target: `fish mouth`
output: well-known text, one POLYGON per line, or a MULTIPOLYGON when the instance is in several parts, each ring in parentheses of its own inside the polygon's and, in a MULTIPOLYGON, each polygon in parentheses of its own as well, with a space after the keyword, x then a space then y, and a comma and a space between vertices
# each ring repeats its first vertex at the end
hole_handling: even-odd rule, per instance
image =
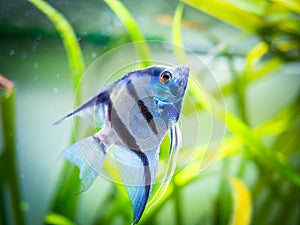
POLYGON ((184 75, 184 74, 188 75, 189 73, 189 67, 186 65, 182 65, 178 67, 180 68, 182 74, 184 75))
POLYGON ((173 102, 176 102, 182 100, 182 96, 184 95, 187 85, 189 76, 189 67, 185 65, 183 65, 177 67, 177 72, 179 75, 174 82, 176 87, 173 91, 171 88, 171 92, 173 93, 173 102))
POLYGON ((186 65, 181 65, 183 66, 179 66, 178 69, 180 71, 178 71, 180 75, 178 79, 176 81, 176 85, 177 85, 185 90, 185 89, 187 85, 189 74, 189 67, 186 65))

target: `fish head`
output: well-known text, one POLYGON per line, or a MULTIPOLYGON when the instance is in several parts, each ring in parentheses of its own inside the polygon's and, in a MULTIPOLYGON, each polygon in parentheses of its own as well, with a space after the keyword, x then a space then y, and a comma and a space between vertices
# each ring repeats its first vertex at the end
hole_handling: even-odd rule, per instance
POLYGON ((185 65, 177 66, 172 67, 166 66, 161 66, 153 67, 152 73, 151 86, 153 94, 155 98, 162 102, 173 103, 173 104, 182 100, 187 86, 189 74, 189 67, 185 65))

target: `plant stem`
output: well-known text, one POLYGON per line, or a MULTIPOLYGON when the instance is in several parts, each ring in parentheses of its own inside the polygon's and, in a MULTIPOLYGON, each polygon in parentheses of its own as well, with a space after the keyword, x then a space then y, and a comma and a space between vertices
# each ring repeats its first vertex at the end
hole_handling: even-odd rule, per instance
POLYGON ((222 162, 221 180, 219 188, 219 196, 217 197, 216 208, 216 217, 215 224, 225 225, 229 223, 232 208, 232 204, 231 197, 228 190, 228 183, 227 178, 229 177, 228 174, 230 163, 230 158, 224 158, 222 162))
POLYGON ((27 0, 34 5, 49 18, 54 25, 58 32, 61 38, 65 48, 71 72, 71 76, 73 81, 74 91, 76 95, 74 103, 78 105, 81 101, 81 93, 80 84, 85 67, 84 64, 83 58, 80 47, 78 43, 76 35, 72 27, 64 16, 49 4, 42 0, 27 0))
MULTIPOLYGON (((246 100, 245 102, 246 96, 246 88, 247 82, 245 74, 243 74, 240 78, 237 73, 237 72, 234 67, 233 59, 230 57, 228 57, 228 62, 231 73, 234 92, 236 103, 236 107, 238 111, 238 113, 242 121, 247 125, 249 124, 248 119, 246 107, 246 100)), ((237 175, 238 177, 242 178, 245 172, 247 165, 247 160, 246 158, 242 156, 240 164, 238 168, 237 175)), ((245 150, 249 151, 249 148, 245 150)), ((244 147, 247 148, 247 147, 248 146, 244 147)))
MULTIPOLYGON (((0 185, 0 224, 8 224, 7 214, 5 210, 7 210, 3 207, 5 206, 4 186, 2 182, 0 185)), ((1 176, 0 181, 3 182, 4 182, 3 178, 1 176)), ((0 166, 4 164, 0 161, 1 162, 0 166)), ((1 169, 0 167, 1 171, 3 171, 2 168, 1 169)))
POLYGON ((75 167, 75 166, 71 164, 67 161, 62 168, 59 180, 61 180, 61 182, 59 181, 56 187, 55 194, 51 207, 51 210, 54 212, 60 213, 66 216, 71 219, 75 218, 77 208, 77 204, 79 197, 80 196, 76 195, 80 190, 79 172, 75 167))
MULTIPOLYGON (((81 93, 80 84, 81 80, 84 70, 84 63, 80 47, 77 40, 76 35, 72 27, 66 19, 65 17, 49 4, 47 2, 40 0, 28 0, 33 4, 47 16, 53 23, 62 39, 67 55, 69 63, 75 96, 74 104, 77 105, 81 102, 81 93)), ((77 207, 77 202, 79 197, 75 194, 79 192, 80 186, 80 182, 78 178, 78 171, 74 166, 67 162, 66 163, 61 172, 60 178, 55 191, 55 195, 54 200, 52 203, 52 210, 55 212, 62 213, 73 219, 74 219, 77 207)), ((78 130, 79 126, 78 120, 75 120, 73 129, 75 132, 78 130)), ((71 143, 76 142, 74 137, 72 134, 71 143)))
POLYGON ((177 185, 175 180, 173 178, 172 181, 174 188, 174 193, 173 191, 174 197, 175 212, 176 220, 176 225, 182 225, 183 223, 182 211, 181 206, 182 206, 181 193, 181 188, 177 185))
MULTIPOLYGON (((5 178, 3 183, 0 184, 1 196, 1 207, 5 207, 5 198, 3 190, 4 182, 7 183, 8 188, 10 196, 12 210, 13 220, 15 224, 21 225, 25 224, 24 216, 20 206, 21 204, 21 199, 19 183, 18 176, 18 172, 16 162, 16 155, 15 124, 15 92, 13 88, 5 90, 2 96, 1 101, 2 115, 3 132, 4 148, 3 152, 1 156, 1 175, 0 177, 5 178)), ((4 214, 3 220, 7 220, 6 219, 4 214)))
POLYGON ((233 60, 230 56, 228 59, 228 62, 230 69, 233 81, 235 98, 236 98, 236 105, 242 121, 246 124, 248 124, 248 119, 246 105, 246 92, 247 80, 245 75, 242 75, 240 78, 237 73, 237 72, 234 67, 233 60))
POLYGON ((151 60, 150 51, 143 35, 136 23, 134 19, 134 18, 123 4, 123 3, 117 0, 105 0, 106 3, 122 22, 127 30, 133 43, 134 43, 136 51, 144 67, 151 65, 150 60, 151 60))

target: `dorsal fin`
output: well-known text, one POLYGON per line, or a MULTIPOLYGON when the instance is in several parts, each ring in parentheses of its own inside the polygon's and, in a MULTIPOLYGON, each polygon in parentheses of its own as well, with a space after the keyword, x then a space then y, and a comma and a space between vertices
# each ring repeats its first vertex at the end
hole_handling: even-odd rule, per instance
POLYGON ((106 110, 110 110, 109 104, 110 106, 110 101, 109 92, 107 91, 101 91, 100 93, 93 97, 92 98, 81 105, 72 112, 62 118, 54 123, 53 125, 56 125, 62 122, 67 119, 71 118, 74 116, 79 116, 84 117, 90 114, 95 113, 93 112, 97 109, 101 109, 98 111, 100 111, 102 118, 104 118, 107 112, 105 112, 105 107, 108 106, 106 109, 106 110))

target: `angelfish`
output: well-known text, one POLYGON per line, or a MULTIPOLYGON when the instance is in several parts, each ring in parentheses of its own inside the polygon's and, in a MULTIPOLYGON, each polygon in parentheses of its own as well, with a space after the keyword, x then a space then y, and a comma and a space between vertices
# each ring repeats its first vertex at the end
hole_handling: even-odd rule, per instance
MULTIPOLYGON (((162 66, 157 65, 132 71, 113 83, 102 88, 96 95, 69 114, 58 121, 55 124, 59 123, 74 116, 79 116, 84 117, 90 114, 95 115, 95 120, 99 120, 103 122, 102 128, 95 134, 77 142, 66 149, 61 154, 62 157, 77 166, 80 170, 80 177, 84 190, 87 190, 94 182, 101 170, 108 151, 111 151, 113 156, 118 163, 122 180, 131 201, 133 213, 133 224, 138 223, 144 211, 154 183, 158 166, 160 145, 165 135, 170 131, 170 147, 168 167, 171 161, 170 158, 176 156, 181 146, 181 135, 178 123, 189 75, 189 69, 186 65, 178 66, 162 66)), ((174 173, 174 162, 170 173, 174 173)))

